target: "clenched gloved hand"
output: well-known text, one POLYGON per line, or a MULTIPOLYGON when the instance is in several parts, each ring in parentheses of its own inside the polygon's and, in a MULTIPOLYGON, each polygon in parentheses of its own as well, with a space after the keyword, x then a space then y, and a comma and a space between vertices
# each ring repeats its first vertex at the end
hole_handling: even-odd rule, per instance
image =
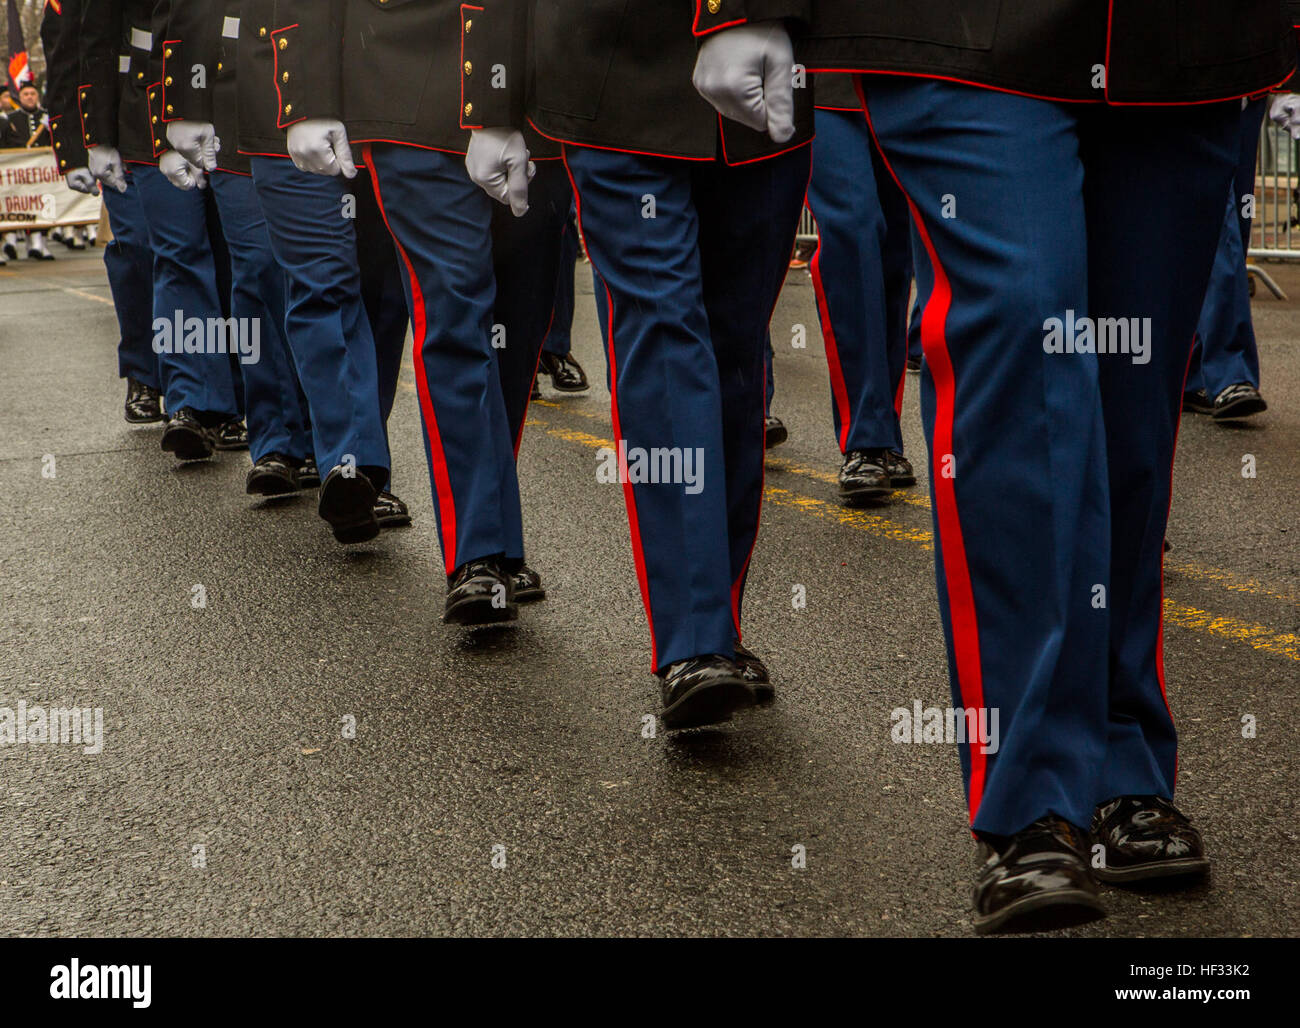
POLYGON ((1269 118, 1286 129, 1294 139, 1300 140, 1300 94, 1290 93, 1277 96, 1270 105, 1269 118))
POLYGON ((329 176, 335 176, 341 173, 348 179, 356 178, 357 172, 346 130, 342 122, 332 119, 308 119, 290 126, 287 137, 288 152, 298 170, 329 176))
POLYGON ((473 130, 465 161, 469 178, 495 200, 509 206, 516 217, 522 217, 529 209, 528 199, 529 183, 536 172, 521 132, 508 128, 488 128, 473 130))
POLYGON ((202 169, 193 164, 176 150, 170 150, 159 160, 159 169, 173 186, 183 190, 204 189, 207 185, 206 175, 202 169))
POLYGON ((88 149, 88 169, 94 178, 119 192, 125 192, 127 187, 125 169, 119 151, 114 147, 103 145, 95 145, 88 149))
POLYGON ((171 146, 191 164, 206 172, 216 171, 217 167, 217 154, 221 148, 221 141, 216 135, 213 123, 188 120, 182 120, 168 124, 166 135, 171 146))
POLYGON ((766 132, 776 143, 784 143, 794 136, 793 47, 788 33, 782 21, 767 21, 733 27, 710 35, 699 49, 692 80, 698 92, 722 115, 760 132, 766 132))
POLYGON ((100 190, 94 175, 88 168, 77 168, 67 173, 65 177, 68 186, 75 191, 92 196, 99 195, 100 190))

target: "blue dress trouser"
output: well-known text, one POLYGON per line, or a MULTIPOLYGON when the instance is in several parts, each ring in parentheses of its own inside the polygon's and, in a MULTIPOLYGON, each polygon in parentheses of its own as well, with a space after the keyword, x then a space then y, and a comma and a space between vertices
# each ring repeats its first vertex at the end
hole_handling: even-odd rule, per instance
POLYGON ((536 173, 529 187, 529 212, 522 218, 515 218, 506 205, 492 204, 492 261, 496 287, 494 321, 506 331, 506 345, 497 351, 497 364, 514 451, 517 456, 542 348, 561 315, 556 304, 568 304, 563 354, 568 352, 567 326, 571 326, 574 304, 574 273, 578 243, 576 229, 568 229, 569 255, 565 253, 566 230, 573 207, 572 188, 561 161, 545 159, 536 163, 536 173), (557 292, 556 283, 567 276, 568 295, 557 292))
POLYGON ((570 201, 557 162, 540 162, 530 190, 530 212, 519 220, 487 197, 467 176, 462 155, 395 144, 367 144, 366 155, 380 207, 398 251, 415 338, 415 374, 440 541, 448 577, 470 561, 495 557, 514 569, 524 560, 522 521, 514 455, 540 353, 554 306, 561 228, 570 201))
POLYGON ((565 220, 561 242, 561 256, 553 318, 543 346, 544 352, 557 356, 567 356, 571 350, 571 335, 575 304, 575 281, 576 267, 581 248, 575 217, 571 210, 569 218, 565 220))
POLYGON ((1254 196, 1257 153, 1267 97, 1247 102, 1241 113, 1239 154, 1236 174, 1228 195, 1219 246, 1197 329, 1195 346, 1186 388, 1190 393, 1204 388, 1211 400, 1230 385, 1245 382, 1259 388, 1260 376, 1258 349, 1252 321, 1246 255, 1250 244, 1251 220, 1242 216, 1244 197, 1254 196))
POLYGON ((1162 549, 1169 506, 1175 438, 1193 331, 1218 242, 1225 194, 1237 161, 1239 109, 1235 103, 1156 108, 1066 105, 937 81, 861 78, 875 137, 908 199, 920 242, 916 269, 922 300, 922 412, 930 454, 938 581, 954 707, 999 712, 999 744, 959 746, 974 831, 1012 834, 1050 811, 1086 827, 1096 803, 1121 794, 1174 795, 1176 736, 1165 693, 1162 615, 1162 549), (1104 335, 1112 353, 1088 352, 1104 335))
POLYGON ((286 278, 274 256, 266 223, 251 176, 219 171, 209 177, 231 262, 231 316, 250 327, 256 323, 259 343, 252 362, 240 362, 251 459, 255 461, 273 452, 301 460, 313 453, 306 413, 291 352, 284 334, 286 278))
POLYGON ((741 604, 762 502, 764 438, 764 354, 769 321, 787 270, 809 172, 811 148, 804 146, 773 158, 740 166, 672 159, 566 145, 565 158, 574 182, 580 226, 605 296, 606 339, 615 441, 627 451, 618 456, 636 567, 650 627, 654 671, 678 661, 710 653, 731 657, 740 634, 741 604), (683 473, 635 481, 627 458, 658 451, 679 461, 683 473), (689 454, 703 477, 692 483, 685 474, 689 454))
POLYGON ((906 200, 884 167, 862 113, 819 109, 816 113, 816 136, 813 146, 813 170, 806 199, 818 226, 819 244, 810 264, 831 381, 833 419, 840 452, 879 448, 904 450, 899 420, 905 378, 908 304, 912 275, 911 230, 906 200))
POLYGON ((288 279, 285 333, 308 405, 316 459, 323 476, 349 458, 357 467, 375 469, 386 479, 390 463, 374 334, 363 300, 356 227, 362 190, 341 177, 326 177, 298 170, 288 158, 255 156, 252 160, 254 182, 269 231, 272 251, 288 279))
MULTIPOLYGON (((205 324, 224 315, 206 219, 206 199, 203 191, 176 189, 154 165, 132 163, 131 170, 143 210, 154 255, 153 319, 174 322, 174 318, 198 318, 205 324)), ((237 416, 240 403, 228 355, 217 353, 186 353, 173 351, 157 354, 167 412, 188 408, 214 415, 237 416)))
POLYGON ((154 389, 161 389, 158 360, 152 346, 153 332, 154 258, 150 244, 148 227, 133 175, 128 166, 127 189, 123 194, 109 188, 102 190, 104 203, 108 210, 113 239, 104 249, 104 260, 119 327, 118 363, 120 378, 131 378, 154 389))

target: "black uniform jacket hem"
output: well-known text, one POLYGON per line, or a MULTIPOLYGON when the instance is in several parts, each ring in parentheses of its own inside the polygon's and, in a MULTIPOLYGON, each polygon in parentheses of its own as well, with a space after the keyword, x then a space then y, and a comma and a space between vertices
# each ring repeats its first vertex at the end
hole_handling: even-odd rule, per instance
POLYGON ((941 79, 1048 100, 1126 105, 1210 103, 1246 96, 1277 85, 1294 69, 1296 53, 1292 14, 1280 0, 952 0, 904 3, 881 0, 813 0, 810 25, 796 40, 796 58, 810 70, 889 73, 941 79))

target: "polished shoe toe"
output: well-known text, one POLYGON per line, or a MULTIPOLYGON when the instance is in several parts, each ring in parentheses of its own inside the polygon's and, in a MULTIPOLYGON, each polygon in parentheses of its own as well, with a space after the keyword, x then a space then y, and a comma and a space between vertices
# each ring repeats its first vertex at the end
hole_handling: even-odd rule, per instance
POLYGON ((248 435, 246 426, 242 419, 232 418, 214 428, 215 448, 222 451, 232 451, 249 449, 248 435))
POLYGON ((143 424, 156 423, 164 420, 161 405, 161 396, 159 390, 131 378, 127 378, 128 388, 124 408, 125 421, 134 424, 143 424))
POLYGON ((272 452, 258 459, 249 470, 246 481, 246 491, 249 495, 280 496, 295 492, 300 488, 295 470, 289 460, 281 454, 272 452))
POLYGON ((768 415, 765 419, 765 436, 764 443, 765 449, 771 449, 787 441, 789 433, 787 428, 780 418, 768 415))
POLYGON ((412 518, 406 504, 394 494, 388 491, 382 491, 377 495, 374 505, 374 512, 378 523, 381 528, 403 527, 412 524, 412 518))
POLYGON ((298 461, 296 470, 300 488, 304 490, 321 487, 321 478, 315 458, 309 456, 298 461))
POLYGON ((1096 878, 1111 884, 1123 884, 1158 879, 1203 877, 1211 869, 1199 832, 1171 801, 1157 796, 1126 796, 1113 798, 1099 805, 1094 814, 1092 828, 1093 839, 1104 848, 1104 864, 1095 870, 1096 878))
POLYGON ((845 504, 850 506, 885 499, 892 491, 891 477, 887 467, 889 457, 887 449, 872 450, 853 450, 846 455, 838 476, 840 497, 845 504))
POLYGON ((543 353, 540 360, 541 371, 551 377, 552 385, 558 392, 582 392, 589 389, 589 383, 584 370, 571 354, 560 355, 543 353))
POLYGON ((160 446, 163 451, 173 453, 180 461, 192 461, 206 459, 212 456, 214 449, 212 432, 202 424, 196 412, 189 408, 181 408, 169 419, 160 441, 160 446))
POLYGON ((451 576, 444 612, 445 623, 470 627, 495 624, 516 619, 518 614, 510 576, 502 570, 496 559, 481 559, 466 563, 451 576))
POLYGON ((885 469, 889 477, 889 483, 892 488, 910 487, 916 484, 916 478, 913 464, 900 452, 891 450, 886 452, 884 463, 885 469))
POLYGON ((1257 388, 1252 383, 1242 382, 1228 386, 1215 397, 1212 410, 1212 416, 1215 421, 1225 421, 1241 419, 1267 410, 1267 404, 1257 388))
POLYGON ((661 717, 665 727, 671 730, 700 727, 728 721, 736 711, 754 706, 754 693, 739 667, 732 661, 718 655, 706 655, 676 662, 660 674, 663 705, 661 717))
POLYGON ((775 700, 776 691, 770 680, 768 669, 763 661, 738 641, 734 645, 735 658, 734 662, 741 671, 743 678, 749 685, 757 702, 764 705, 775 700))
POLYGON ((319 515, 330 524, 335 540, 345 545, 368 541, 376 537, 380 530, 375 516, 374 507, 377 492, 369 478, 356 467, 340 465, 332 469, 322 483, 318 508, 319 515))
POLYGON ((533 569, 525 565, 512 575, 514 600, 518 603, 529 603, 544 600, 547 596, 540 574, 533 569))
POLYGON ((981 934, 1050 931, 1086 923, 1105 915, 1086 857, 1087 839, 1080 829, 1056 816, 1047 815, 1014 835, 1001 839, 980 841, 980 851, 985 860, 978 874, 973 899, 975 932, 981 934))

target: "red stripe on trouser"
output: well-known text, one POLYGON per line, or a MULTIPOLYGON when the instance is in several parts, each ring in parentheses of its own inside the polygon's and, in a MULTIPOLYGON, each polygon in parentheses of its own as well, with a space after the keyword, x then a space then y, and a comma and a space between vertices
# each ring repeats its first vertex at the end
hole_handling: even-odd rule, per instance
MULTIPOLYGON (((619 449, 619 467, 624 493, 634 557, 634 562, 650 633, 652 650, 652 670, 658 670, 657 647, 645 562, 634 492, 627 470, 625 454, 619 449)), ((607 281, 600 273, 589 245, 587 253, 606 293, 608 322, 606 334, 606 347, 609 366, 609 385, 611 396, 611 417, 616 450, 622 438, 617 395, 617 369, 614 345, 614 305, 607 281)), ((567 144, 564 150, 565 168, 573 190, 576 214, 580 232, 584 239, 590 238, 583 225, 582 204, 576 181, 567 161, 567 144)))
MULTIPOLYGON (((939 468, 932 473, 935 509, 938 525, 952 636, 956 676, 964 708, 982 710, 984 705, 979 633, 973 590, 955 494, 956 458, 952 444, 955 415, 955 379, 946 333, 946 320, 952 304, 951 286, 919 210, 899 179, 876 135, 860 80, 854 78, 872 136, 888 170, 908 202, 914 226, 925 247, 934 276, 932 292, 922 312, 921 339, 924 353, 935 388, 936 398, 931 460, 939 462, 939 468), (950 454, 954 463, 953 477, 945 477, 943 463, 950 454)), ((973 824, 981 802, 987 771, 987 759, 980 746, 967 746, 970 763, 968 806, 970 819, 973 824)))
POLYGON ((449 576, 456 570, 456 510, 449 472, 432 402, 422 355, 427 331, 427 320, 425 299, 409 255, 389 223, 381 192, 379 171, 372 161, 370 144, 364 144, 365 161, 371 166, 374 191, 378 207, 406 269, 411 289, 414 343, 413 348, 413 361, 419 399, 431 456, 431 469, 439 511, 439 520, 446 572, 449 576))
POLYGON ((847 385, 843 374, 839 351, 820 267, 822 244, 820 240, 810 263, 810 267, 822 330, 833 398, 837 412, 840 426, 838 444, 842 452, 846 449, 850 428, 850 412, 847 385))
MULTIPOLYGON (((904 361, 897 385, 894 406, 896 417, 901 418, 904 393, 904 387, 906 379, 906 365, 904 361)), ((903 345, 906 347, 906 340, 903 345)))

